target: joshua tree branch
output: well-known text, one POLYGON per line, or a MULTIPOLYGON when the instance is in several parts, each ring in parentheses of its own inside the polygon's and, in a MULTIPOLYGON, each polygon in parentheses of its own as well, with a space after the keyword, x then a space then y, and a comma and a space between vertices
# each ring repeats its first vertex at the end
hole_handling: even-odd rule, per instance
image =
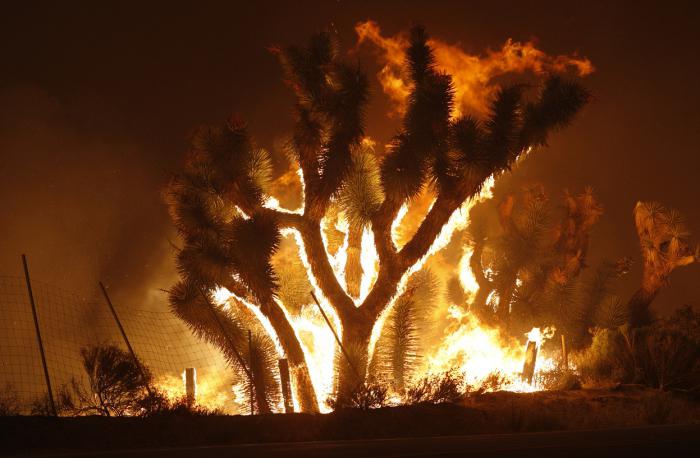
POLYGON ((303 240, 305 252, 313 274, 325 296, 329 299, 330 303, 334 306, 342 321, 346 321, 356 309, 353 301, 349 295, 344 291, 337 279, 328 259, 326 250, 322 241, 320 225, 318 222, 312 221, 305 219, 303 224, 298 228, 303 240))
POLYGON ((403 248, 398 254, 399 260, 399 264, 404 270, 409 268, 423 257, 428 251, 436 239, 443 227, 448 221, 451 215, 459 208, 463 201, 457 196, 438 195, 437 199, 412 238, 403 248))
POLYGON ((392 264, 396 255, 396 250, 391 237, 391 226, 393 221, 396 217, 401 206, 401 203, 391 200, 388 197, 382 204, 374 215, 372 222, 372 228, 374 236, 375 244, 381 264, 392 264))
POLYGON ((358 225, 351 225, 349 228, 347 258, 345 269, 345 277, 348 294, 354 297, 360 297, 360 292, 362 275, 361 254, 363 227, 358 225))
POLYGON ((301 227, 303 222, 302 215, 297 214, 263 207, 260 211, 267 214, 273 215, 277 221, 280 228, 292 228, 297 230, 301 227))
POLYGON ((391 262, 394 257, 389 257, 389 262, 381 262, 377 280, 362 307, 370 317, 375 317, 379 316, 396 292, 399 281, 406 271, 425 255, 454 211, 460 206, 462 201, 456 196, 439 196, 414 236, 395 257, 395 261, 391 262))

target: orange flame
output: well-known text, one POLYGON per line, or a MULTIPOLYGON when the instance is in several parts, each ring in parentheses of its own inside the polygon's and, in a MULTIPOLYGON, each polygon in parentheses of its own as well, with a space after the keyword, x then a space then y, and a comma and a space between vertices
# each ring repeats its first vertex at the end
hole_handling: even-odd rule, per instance
MULTIPOLYGON (((563 55, 551 56, 536 47, 532 40, 524 43, 508 39, 499 50, 489 51, 483 56, 468 54, 457 45, 451 45, 436 39, 431 39, 427 42, 433 50, 437 69, 452 75, 455 92, 455 107, 452 117, 458 117, 466 113, 481 116, 488 113, 489 104, 498 89, 495 79, 504 75, 529 72, 537 74, 546 73, 561 73, 572 71, 579 76, 585 76, 593 72, 594 68, 589 59, 572 55, 563 55)), ((399 115, 405 112, 407 101, 411 88, 404 71, 405 53, 409 45, 408 38, 403 34, 388 37, 382 36, 379 26, 375 21, 365 21, 357 24, 355 28, 358 38, 358 45, 365 42, 370 43, 381 51, 381 59, 384 65, 377 76, 385 92, 394 104, 391 114, 399 115)))
MULTIPOLYGON (((226 413, 233 413, 243 410, 247 399, 244 393, 244 387, 232 384, 225 376, 226 372, 218 370, 206 370, 200 369, 197 374, 195 398, 197 405, 213 410, 220 410, 226 413)), ((162 375, 155 380, 154 384, 171 402, 184 398, 186 394, 185 377, 184 372, 179 375, 170 374, 162 375)))
MULTIPOLYGON (((486 389, 499 389, 520 392, 530 392, 540 390, 536 378, 532 385, 522 380, 521 375, 528 341, 535 341, 539 347, 541 343, 552 336, 554 328, 547 328, 543 331, 534 327, 521 342, 503 336, 498 329, 481 323, 476 316, 452 305, 449 309, 449 323, 444 337, 439 346, 427 356, 423 372, 429 374, 438 374, 457 369, 462 373, 470 386, 479 387, 493 374, 502 379, 498 386, 486 389)), ((556 363, 552 358, 540 355, 537 361, 536 372, 553 369, 556 363)))

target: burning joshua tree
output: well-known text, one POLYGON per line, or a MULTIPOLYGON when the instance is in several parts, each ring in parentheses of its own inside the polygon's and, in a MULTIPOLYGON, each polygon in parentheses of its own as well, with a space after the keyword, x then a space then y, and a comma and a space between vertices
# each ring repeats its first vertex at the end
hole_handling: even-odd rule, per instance
POLYGON ((637 202, 634 211, 635 222, 644 260, 642 282, 640 287, 631 298, 627 306, 630 314, 630 324, 636 327, 650 324, 652 320, 649 309, 651 304, 661 288, 667 284, 669 276, 676 268, 696 262, 700 257, 700 246, 691 247, 689 239, 690 233, 684 222, 682 217, 677 211, 668 209, 655 202, 637 202))
POLYGON ((279 250, 282 234, 294 234, 311 285, 340 334, 344 355, 336 359, 337 393, 341 397, 364 383, 373 346, 381 330, 381 319, 407 288, 409 277, 421 269, 424 261, 450 234, 450 218, 477 197, 485 184, 511 168, 522 153, 547 142, 549 134, 567 125, 588 100, 588 92, 575 82, 549 75, 531 101, 525 101, 526 85, 514 85, 497 89, 487 114, 480 119, 455 112, 452 76, 439 70, 423 28, 412 29, 405 56, 408 95, 401 126, 381 161, 374 153, 364 131, 364 113, 368 98, 368 80, 358 65, 344 61, 328 33, 315 34, 306 48, 293 47, 277 50, 287 82, 294 92, 296 121, 289 148, 302 182, 303 205, 297 210, 283 209, 270 194, 271 161, 267 153, 255 146, 242 122, 231 120, 222 126, 201 130, 194 140, 183 171, 173 178, 167 192, 171 214, 184 244, 177 257, 182 280, 170 290, 173 310, 198 334, 219 346, 235 367, 252 378, 258 411, 270 411, 279 392, 274 366, 264 349, 276 344, 289 363, 296 402, 302 411, 317 411, 319 406, 303 346, 291 312, 280 299, 278 277, 271 258, 279 250), (408 203, 428 186, 434 190, 435 198, 413 235, 399 248, 395 242, 394 230, 408 203), (329 228, 342 226, 343 260, 331 254, 329 228), (252 327, 260 329, 249 344, 245 330, 252 327), (366 259, 369 250, 376 250, 376 259, 366 259))

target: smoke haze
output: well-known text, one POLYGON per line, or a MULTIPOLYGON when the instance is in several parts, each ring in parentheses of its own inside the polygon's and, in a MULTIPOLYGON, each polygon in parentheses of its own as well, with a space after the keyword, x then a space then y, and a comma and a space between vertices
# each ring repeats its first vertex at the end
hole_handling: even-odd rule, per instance
MULTIPOLYGON (((0 36, 4 67, 0 73, 0 275, 20 275, 20 253, 26 253, 35 278, 94 296, 98 279, 110 285, 116 303, 161 308, 167 306, 159 289, 169 287, 176 276, 169 240, 175 238, 159 193, 170 172, 178 169, 191 132, 200 124, 219 123, 235 112, 248 121, 259 144, 279 156, 291 123, 291 98, 280 79, 281 73, 268 47, 273 44, 304 43, 310 33, 326 28, 336 32, 345 50, 356 45, 355 25, 370 18, 378 22, 387 35, 394 35, 417 21, 425 25, 429 34, 447 43, 459 43, 469 55, 500 48, 508 39, 525 42, 537 37, 537 47, 554 56, 577 51, 591 60, 597 71, 584 81, 596 98, 570 130, 554 136, 550 147, 534 154, 495 188, 494 204, 507 192, 535 182, 543 183, 553 199, 566 188, 575 192, 591 184, 606 210, 592 234, 590 260, 631 256, 636 262, 620 294, 627 298, 639 282, 641 261, 631 213, 636 200, 656 200, 679 209, 700 239, 700 211, 697 205, 696 172, 699 168, 700 89, 695 82, 700 63, 687 57, 696 53, 698 14, 681 2, 660 11, 594 2, 583 7, 543 5, 538 13, 525 6, 500 5, 478 6, 444 4, 339 2, 260 5, 213 4, 183 7, 130 3, 106 5, 37 3, 16 6, 3 15, 0 36)), ((367 119, 368 133, 382 144, 389 139, 398 121, 386 118, 390 105, 374 75, 382 68, 370 50, 360 49, 357 55, 372 81, 373 97, 367 119)), ((674 272, 671 287, 656 300, 655 308, 667 311, 684 303, 699 304, 698 265, 674 272)))

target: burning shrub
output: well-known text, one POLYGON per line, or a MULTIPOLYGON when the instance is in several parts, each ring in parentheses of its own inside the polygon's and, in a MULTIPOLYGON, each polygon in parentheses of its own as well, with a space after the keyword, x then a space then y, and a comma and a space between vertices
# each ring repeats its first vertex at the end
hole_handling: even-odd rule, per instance
POLYGON ((336 394, 336 396, 329 398, 326 402, 329 407, 334 410, 345 408, 356 408, 362 410, 366 410, 380 408, 386 406, 388 401, 388 385, 378 382, 367 382, 359 385, 356 389, 352 390, 348 393, 336 394))
POLYGON ((166 394, 157 389, 152 389, 151 392, 139 399, 136 404, 138 407, 139 415, 144 417, 161 416, 199 416, 222 415, 223 413, 217 409, 211 409, 196 403, 184 396, 173 399, 169 398, 166 394))
POLYGON ((455 370, 445 372, 441 374, 428 376, 421 379, 407 390, 404 400, 405 404, 431 403, 435 404, 442 403, 458 403, 464 398, 465 392, 465 384, 463 375, 455 370))
MULTIPOLYGON (((602 208, 595 198, 590 188, 577 195, 565 195, 563 210, 557 213, 541 185, 525 189, 520 196, 508 195, 498 207, 500 233, 488 234, 481 228, 475 227, 469 244, 472 248, 470 266, 479 287, 472 306, 482 319, 489 321, 498 320, 505 324, 513 335, 519 335, 532 327, 532 323, 552 323, 559 329, 565 328, 572 315, 581 315, 582 323, 576 323, 576 328, 588 329, 587 313, 578 313, 575 297, 580 274, 585 264, 590 232, 602 214, 602 208)), ((601 299, 596 299, 589 308, 594 308, 601 299)))
POLYGON ((508 381, 506 376, 499 371, 494 371, 489 374, 477 385, 467 385, 467 391, 470 393, 479 394, 492 391, 497 391, 501 389, 504 385, 507 385, 508 381))

